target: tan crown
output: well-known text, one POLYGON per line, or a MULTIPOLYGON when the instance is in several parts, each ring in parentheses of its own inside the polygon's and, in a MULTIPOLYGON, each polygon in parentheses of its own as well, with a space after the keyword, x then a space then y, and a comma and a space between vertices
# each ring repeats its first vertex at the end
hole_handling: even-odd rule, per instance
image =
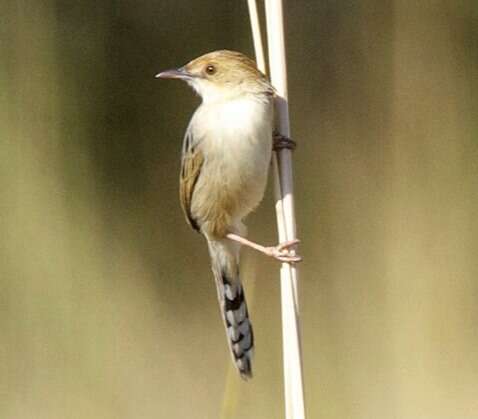
POLYGON ((273 94, 274 90, 263 73, 258 70, 256 64, 253 60, 241 53, 227 50, 218 50, 204 55, 189 62, 184 68, 185 71, 195 77, 205 79, 217 86, 226 86, 235 87, 240 85, 244 89, 266 93, 273 94))

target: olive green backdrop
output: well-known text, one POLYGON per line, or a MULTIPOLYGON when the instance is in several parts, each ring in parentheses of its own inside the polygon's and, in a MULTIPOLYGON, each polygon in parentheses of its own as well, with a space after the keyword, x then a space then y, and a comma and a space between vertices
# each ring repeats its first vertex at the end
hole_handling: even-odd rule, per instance
MULTIPOLYGON (((204 241, 185 224, 178 202, 177 183, 182 136, 190 116, 200 100, 183 84, 154 80, 157 71, 182 64, 203 53, 225 47, 253 54, 246 1, 126 1, 1 1, 0 6, 0 418, 11 419, 283 418, 283 405, 278 264, 245 249, 242 270, 256 334, 255 378, 244 384, 231 368, 204 241)), ((296 201, 302 256, 300 290, 306 394, 309 418, 346 419, 473 419, 478 415, 478 128, 477 116, 478 8, 473 0, 425 1, 289 1, 285 3, 292 133, 300 144, 295 154, 296 201)), ((248 222, 252 238, 271 244, 276 238, 271 193, 248 222)))

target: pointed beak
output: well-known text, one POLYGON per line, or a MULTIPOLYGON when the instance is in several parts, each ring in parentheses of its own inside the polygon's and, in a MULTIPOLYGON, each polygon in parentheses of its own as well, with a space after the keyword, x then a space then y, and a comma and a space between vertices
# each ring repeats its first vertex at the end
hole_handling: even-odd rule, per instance
POLYGON ((183 67, 176 69, 174 69, 166 70, 159 73, 154 77, 156 78, 171 79, 180 79, 187 80, 193 78, 193 75, 192 75, 186 71, 183 67))

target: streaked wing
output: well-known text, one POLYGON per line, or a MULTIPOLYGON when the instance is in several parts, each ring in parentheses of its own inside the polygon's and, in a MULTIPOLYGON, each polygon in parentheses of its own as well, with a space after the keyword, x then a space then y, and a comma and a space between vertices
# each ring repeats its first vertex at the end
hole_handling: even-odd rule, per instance
POLYGON ((191 212, 191 206, 194 190, 200 175, 204 160, 204 156, 197 146, 198 142, 192 137, 191 131, 189 128, 184 139, 182 157, 180 179, 180 202, 187 220, 193 229, 199 231, 200 227, 197 221, 193 216, 191 212))

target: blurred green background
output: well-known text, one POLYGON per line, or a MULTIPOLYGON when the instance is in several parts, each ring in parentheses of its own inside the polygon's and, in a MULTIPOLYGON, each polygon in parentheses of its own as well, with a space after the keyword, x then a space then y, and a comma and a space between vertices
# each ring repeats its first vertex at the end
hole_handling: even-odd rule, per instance
MULTIPOLYGON (((256 335, 254 380, 243 384, 231 367, 204 241, 185 224, 179 205, 177 187, 181 141, 189 118, 199 101, 184 84, 154 80, 154 74, 214 49, 229 48, 253 54, 246 1, 131 1, 3 0, 0 4, 0 413, 1 419, 282 418, 283 410, 278 264, 245 249, 242 271, 256 335)), ((478 7, 475 0, 322 1, 286 1, 285 6, 292 134, 300 144, 295 154, 296 201, 302 256, 300 290, 306 394, 309 418, 355 419, 476 418, 478 414, 478 66, 478 7)), ((268 244, 276 241, 272 196, 269 191, 262 207, 248 219, 250 237, 268 244)))

